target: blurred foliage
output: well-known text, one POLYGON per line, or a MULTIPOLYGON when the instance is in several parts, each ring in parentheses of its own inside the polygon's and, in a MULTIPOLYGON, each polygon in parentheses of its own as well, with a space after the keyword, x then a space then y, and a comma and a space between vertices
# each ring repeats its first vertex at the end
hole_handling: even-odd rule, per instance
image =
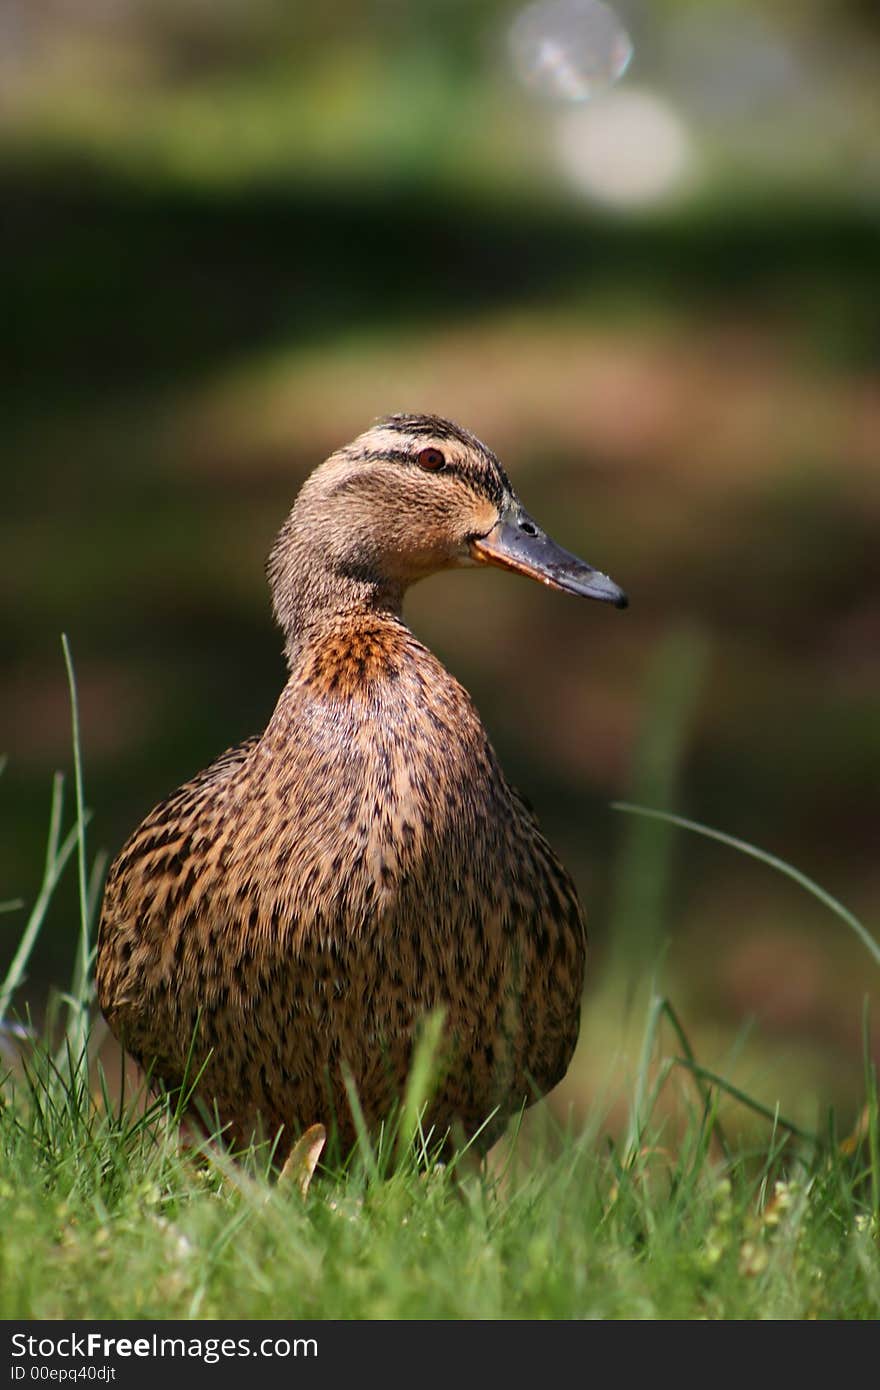
MULTIPOLYGON (((260 566, 302 477, 334 446, 393 408, 430 409, 461 419, 501 452, 531 511, 631 592, 633 609, 622 618, 499 575, 442 576, 412 593, 411 622, 473 691, 504 763, 536 805, 590 904, 596 982, 634 901, 641 919, 618 949, 633 970, 668 932, 667 962, 710 1046, 723 1051, 750 1014, 781 1045, 797 1095, 857 1094, 863 959, 816 907, 714 845, 669 842, 653 899, 628 880, 622 826, 607 805, 646 779, 638 755, 651 728, 669 756, 656 785, 677 789, 670 806, 788 857, 870 921, 880 918, 878 839, 880 584, 875 545, 880 512, 879 39, 875 6, 858 3, 620 3, 637 55, 624 83, 651 87, 677 108, 697 148, 699 176, 683 195, 630 214, 592 203, 566 183, 553 156, 555 110, 518 89, 505 67, 504 31, 516 5, 453 0, 309 6, 266 0, 7 0, 0 14, 0 191, 3 201, 3 588, 0 741, 10 760, 1 784, 0 898, 34 893, 54 767, 69 765, 69 724, 59 632, 69 631, 79 674, 92 845, 115 848, 150 805, 220 750, 265 722, 284 675, 260 566), (678 699, 681 727, 665 726, 657 675, 682 630, 709 656, 678 699), (707 13, 732 46, 705 49, 707 13)), ((73 891, 59 898, 34 968, 33 998, 74 956, 73 891)), ((580 1095, 592 1084, 586 1053, 571 1075, 580 1095)))

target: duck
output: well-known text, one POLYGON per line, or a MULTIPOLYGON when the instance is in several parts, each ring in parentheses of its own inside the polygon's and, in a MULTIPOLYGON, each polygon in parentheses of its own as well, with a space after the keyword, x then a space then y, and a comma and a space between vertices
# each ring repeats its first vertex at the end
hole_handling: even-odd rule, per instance
POLYGON ((438 415, 396 414, 380 420, 317 467, 303 483, 266 563, 274 615, 284 637, 288 677, 264 732, 229 749, 160 803, 132 834, 108 870, 95 955, 97 998, 112 1033, 158 1087, 179 1094, 235 1150, 264 1137, 280 1162, 309 1127, 324 1124, 347 1155, 364 1126, 374 1136, 402 1102, 419 1032, 430 1016, 442 1019, 442 1060, 423 1122, 426 1132, 489 1148, 514 1114, 543 1096, 566 1074, 578 1037, 586 958, 585 918, 573 880, 544 837, 531 807, 506 779, 471 697, 402 620, 403 595, 418 580, 455 567, 497 566, 566 592, 624 608, 628 597, 609 577, 558 545, 525 510, 497 456, 470 431, 438 415))

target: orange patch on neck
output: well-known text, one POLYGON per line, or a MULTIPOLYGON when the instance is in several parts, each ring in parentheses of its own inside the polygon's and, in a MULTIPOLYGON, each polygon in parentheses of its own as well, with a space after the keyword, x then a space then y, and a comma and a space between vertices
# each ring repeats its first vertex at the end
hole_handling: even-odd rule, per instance
POLYGON ((392 681, 398 678, 403 641, 392 626, 369 623, 349 626, 344 631, 327 633, 314 643, 304 663, 301 678, 306 685, 320 693, 341 696, 354 696, 380 681, 392 681))

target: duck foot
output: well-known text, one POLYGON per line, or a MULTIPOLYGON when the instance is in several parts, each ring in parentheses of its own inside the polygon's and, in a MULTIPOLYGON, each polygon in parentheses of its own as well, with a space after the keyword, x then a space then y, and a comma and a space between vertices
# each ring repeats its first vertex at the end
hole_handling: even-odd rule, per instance
POLYGON ((278 1178, 278 1184, 289 1186, 292 1182, 298 1189, 301 1197, 305 1198, 322 1152, 326 1143, 326 1129, 323 1124, 317 1123, 309 1127, 300 1137, 294 1145, 284 1163, 278 1178))

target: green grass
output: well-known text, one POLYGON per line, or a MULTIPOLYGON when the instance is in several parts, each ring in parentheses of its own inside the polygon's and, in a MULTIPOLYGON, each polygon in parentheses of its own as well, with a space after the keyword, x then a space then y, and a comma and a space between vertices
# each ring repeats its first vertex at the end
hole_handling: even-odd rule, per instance
POLYGON ((7 1318, 396 1318, 793 1317, 876 1318, 880 1313, 876 1204, 876 1090, 871 1091, 874 1135, 845 1153, 839 1143, 807 1144, 768 1124, 766 1145, 751 1152, 721 1153, 713 1102, 704 1112, 696 1103, 686 1132, 673 1140, 649 1114, 631 1143, 602 1144, 598 1126, 577 1137, 549 1126, 529 1148, 505 1141, 492 1164, 470 1172, 465 1165, 416 1164, 408 1149, 397 1158, 359 1151, 345 1171, 319 1171, 305 1197, 270 1174, 265 1154, 251 1152, 239 1162, 182 1151, 163 1102, 141 1116, 96 1106, 71 1053, 55 1071, 45 1052, 35 1048, 27 1074, 10 1095, 0 1118, 0 1316, 7 1318))
POLYGON ((642 1050, 632 1087, 629 1126, 614 1136, 600 1107, 580 1133, 564 1129, 543 1105, 481 1164, 468 1152, 440 1164, 419 1127, 437 1034, 427 1027, 402 1112, 375 1144, 364 1135, 346 1165, 321 1167, 303 1197, 296 1181, 277 1179, 266 1149, 251 1149, 234 1161, 217 1145, 182 1148, 171 1100, 112 1096, 89 1056, 97 1040, 91 990, 92 931, 100 870, 89 873, 73 672, 65 646, 73 700, 76 783, 75 827, 62 839, 63 804, 60 780, 53 798, 45 881, 0 992, 7 1002, 18 994, 54 883, 70 858, 78 864, 80 921, 74 987, 51 1004, 40 1032, 5 1025, 0 1041, 11 1058, 0 1098, 0 1314, 1 1318, 723 1318, 782 1317, 875 1318, 880 1316, 880 1153, 877 1082, 865 1016, 865 1106, 857 1132, 842 1142, 831 1115, 821 1135, 809 1135, 701 1065, 670 1002, 655 994, 648 1003, 642 1050), (731 1143, 719 1116, 721 1100, 754 1110, 764 1128, 760 1141, 731 1143), (672 1088, 680 1098, 674 1119, 667 1103, 672 1088))

